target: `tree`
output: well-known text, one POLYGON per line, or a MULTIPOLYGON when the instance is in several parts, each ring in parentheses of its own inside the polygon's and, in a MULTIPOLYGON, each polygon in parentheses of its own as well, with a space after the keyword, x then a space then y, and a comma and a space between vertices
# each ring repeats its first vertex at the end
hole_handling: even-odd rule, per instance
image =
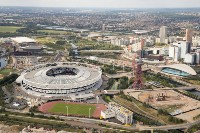
POLYGON ((59 40, 55 42, 57 43, 55 44, 59 45, 63 45, 67 42, 63 40, 59 40))
POLYGON ((123 77, 119 79, 119 84, 118 88, 121 89, 127 89, 129 85, 128 80, 129 82, 128 77, 123 77))

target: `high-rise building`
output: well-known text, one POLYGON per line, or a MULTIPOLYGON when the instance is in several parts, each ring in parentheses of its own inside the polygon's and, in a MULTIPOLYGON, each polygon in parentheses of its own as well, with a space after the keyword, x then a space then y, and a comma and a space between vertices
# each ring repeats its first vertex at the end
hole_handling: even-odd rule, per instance
POLYGON ((172 59, 176 62, 179 61, 179 60, 181 56, 181 48, 177 46, 170 46, 169 49, 169 57, 174 58, 172 59))
POLYGON ((180 42, 181 52, 181 58, 185 58, 185 56, 188 52, 189 54, 191 50, 191 43, 183 41, 180 42))
POLYGON ((196 53, 188 53, 185 55, 184 62, 184 63, 191 64, 195 64, 196 62, 196 53))
POLYGON ((200 52, 196 52, 196 64, 200 64, 200 52))
POLYGON ((192 29, 186 29, 186 42, 192 43, 193 31, 192 29))
POLYGON ((105 32, 106 28, 106 25, 104 23, 102 26, 102 32, 105 32))
POLYGON ((160 43, 166 43, 167 35, 168 30, 167 26, 162 26, 160 29, 159 35, 160 39, 160 43))

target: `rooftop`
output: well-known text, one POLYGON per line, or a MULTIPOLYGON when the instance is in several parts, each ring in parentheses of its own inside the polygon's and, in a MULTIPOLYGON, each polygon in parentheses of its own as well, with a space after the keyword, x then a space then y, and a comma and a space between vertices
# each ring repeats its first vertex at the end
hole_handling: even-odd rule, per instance
POLYGON ((18 43, 32 43, 35 42, 33 43, 37 42, 33 39, 26 37, 14 37, 16 38, 12 38, 10 39, 18 43))
POLYGON ((158 66, 160 68, 170 68, 182 71, 187 73, 191 75, 197 75, 196 71, 192 68, 189 66, 185 64, 172 64, 172 65, 158 66))

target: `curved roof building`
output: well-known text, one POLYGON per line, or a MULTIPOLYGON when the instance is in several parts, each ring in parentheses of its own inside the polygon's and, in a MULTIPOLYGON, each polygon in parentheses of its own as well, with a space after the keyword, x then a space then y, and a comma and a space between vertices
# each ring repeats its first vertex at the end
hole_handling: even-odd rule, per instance
POLYGON ((189 66, 185 64, 173 64, 171 65, 159 66, 158 65, 159 69, 160 67, 162 72, 178 76, 184 76, 195 75, 197 74, 194 69, 189 66))
POLYGON ((43 64, 32 67, 28 70, 26 70, 20 75, 16 81, 17 83, 21 84, 22 89, 29 94, 40 97, 47 97, 51 98, 56 97, 56 98, 63 97, 74 97, 80 94, 83 96, 83 95, 88 94, 99 88, 101 85, 102 81, 101 77, 102 73, 101 68, 96 66, 82 63, 72 62, 58 62, 56 63, 43 64))

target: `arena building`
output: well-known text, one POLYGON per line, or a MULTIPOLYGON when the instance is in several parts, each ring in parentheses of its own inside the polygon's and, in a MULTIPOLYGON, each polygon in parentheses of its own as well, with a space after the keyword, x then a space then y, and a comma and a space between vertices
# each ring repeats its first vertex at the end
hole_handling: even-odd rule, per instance
POLYGON ((83 63, 71 62, 59 62, 55 63, 43 64, 32 67, 27 70, 26 70, 20 75, 16 81, 17 83, 21 85, 22 90, 26 92, 28 94, 41 98, 56 99, 61 99, 78 100, 82 100, 94 97, 93 91, 97 90, 102 84, 102 77, 101 79, 102 72, 100 68, 96 66, 88 64, 83 63))
POLYGON ((197 75, 197 74, 194 69, 189 66, 185 64, 171 64, 173 65, 157 66, 162 70, 160 71, 166 74, 170 74, 171 75, 184 77, 192 75, 197 75))

